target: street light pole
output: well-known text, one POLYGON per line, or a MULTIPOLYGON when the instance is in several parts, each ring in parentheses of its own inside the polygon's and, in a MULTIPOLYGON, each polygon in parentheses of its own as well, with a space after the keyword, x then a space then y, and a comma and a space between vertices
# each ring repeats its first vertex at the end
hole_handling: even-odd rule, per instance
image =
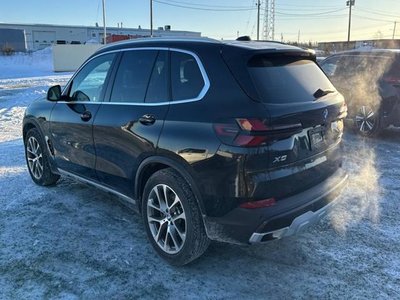
POLYGON ((153 37, 153 0, 150 0, 150 36, 153 37))
POLYGON ((102 0, 103 8, 103 19, 104 35, 104 44, 108 44, 107 43, 106 37, 107 39, 106 30, 106 17, 105 4, 105 0, 102 0))
POLYGON ((347 6, 349 6, 349 16, 348 33, 348 37, 347 42, 349 48, 350 41, 351 27, 351 20, 352 6, 356 5, 355 4, 355 0, 348 0, 346 3, 347 6))
POLYGON ((395 20, 394 24, 393 35, 392 39, 394 40, 395 39, 396 29, 397 22, 395 20))

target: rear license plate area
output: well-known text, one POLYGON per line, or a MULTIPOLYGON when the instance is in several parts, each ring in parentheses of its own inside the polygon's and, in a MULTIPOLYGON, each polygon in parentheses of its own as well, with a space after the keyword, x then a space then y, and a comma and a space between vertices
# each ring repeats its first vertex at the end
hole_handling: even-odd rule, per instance
POLYGON ((320 127, 316 128, 309 130, 308 135, 309 133, 310 145, 311 150, 317 149, 324 145, 324 132, 323 127, 320 127))

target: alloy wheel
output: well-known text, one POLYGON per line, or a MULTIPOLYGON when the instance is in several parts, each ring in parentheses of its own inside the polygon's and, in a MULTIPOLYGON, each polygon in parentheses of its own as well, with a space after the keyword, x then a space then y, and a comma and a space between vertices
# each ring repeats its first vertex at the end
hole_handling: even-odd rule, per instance
POLYGON ((376 118, 375 113, 370 107, 366 106, 362 106, 357 113, 355 117, 355 119, 357 127, 361 133, 366 134, 370 133, 375 128, 376 122, 376 118))
POLYGON ((27 142, 26 149, 28 165, 32 175, 38 180, 40 180, 43 174, 43 160, 42 151, 39 143, 37 139, 33 136, 30 136, 27 142))
POLYGON ((165 252, 169 254, 177 254, 182 248, 186 238, 187 228, 186 215, 181 201, 177 194, 168 186, 164 184, 157 184, 151 191, 147 200, 147 221, 153 238, 157 245, 165 252))

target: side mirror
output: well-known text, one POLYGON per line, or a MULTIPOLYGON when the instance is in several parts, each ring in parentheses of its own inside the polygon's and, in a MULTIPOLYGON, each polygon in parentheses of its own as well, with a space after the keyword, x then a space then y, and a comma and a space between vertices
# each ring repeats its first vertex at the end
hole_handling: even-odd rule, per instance
POLYGON ((47 100, 52 101, 57 101, 61 100, 61 86, 59 85, 54 86, 50 87, 47 93, 47 100))

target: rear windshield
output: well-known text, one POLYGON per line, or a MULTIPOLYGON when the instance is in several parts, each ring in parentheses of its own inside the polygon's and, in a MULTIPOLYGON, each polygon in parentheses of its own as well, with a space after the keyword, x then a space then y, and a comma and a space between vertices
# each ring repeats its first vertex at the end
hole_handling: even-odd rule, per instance
POLYGON ((298 57, 288 57, 282 56, 276 57, 254 56, 248 63, 248 67, 250 74, 262 101, 269 103, 276 103, 280 104, 298 102, 307 102, 315 100, 314 93, 319 89, 326 91, 335 91, 335 89, 326 76, 316 64, 314 61, 298 57))

